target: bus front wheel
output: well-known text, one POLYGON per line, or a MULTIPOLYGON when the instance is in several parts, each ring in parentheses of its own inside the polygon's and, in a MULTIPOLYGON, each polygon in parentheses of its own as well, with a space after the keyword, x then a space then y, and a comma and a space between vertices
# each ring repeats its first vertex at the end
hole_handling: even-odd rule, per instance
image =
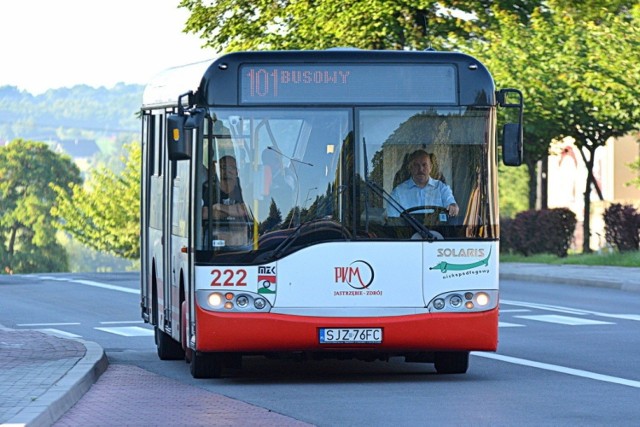
POLYGON ((469 363, 469 352, 441 352, 435 354, 435 368, 438 374, 463 374, 467 372, 469 363))
POLYGON ((222 378, 223 358, 221 354, 213 353, 204 353, 197 351, 192 351, 190 363, 190 371, 193 377, 197 379, 204 378, 222 378))
POLYGON ((179 360, 185 357, 184 351, 181 344, 176 341, 168 334, 161 330, 156 326, 155 329, 155 340, 157 347, 157 354, 161 360, 179 360))

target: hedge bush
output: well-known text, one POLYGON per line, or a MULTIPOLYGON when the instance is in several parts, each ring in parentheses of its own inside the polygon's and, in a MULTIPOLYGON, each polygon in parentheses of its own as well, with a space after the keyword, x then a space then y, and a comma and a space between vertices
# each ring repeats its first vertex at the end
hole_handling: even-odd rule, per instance
POLYGON ((620 251, 631 251, 640 249, 640 213, 631 205, 623 205, 618 203, 610 205, 604 212, 603 217, 605 224, 605 238, 608 243, 620 251))
POLYGON ((550 253, 562 257, 566 257, 570 246, 577 221, 574 213, 565 207, 543 210, 529 210, 518 213, 513 220, 507 219, 501 220, 501 228, 500 232, 501 242, 501 251, 507 253, 517 253, 527 256, 542 253, 550 253))

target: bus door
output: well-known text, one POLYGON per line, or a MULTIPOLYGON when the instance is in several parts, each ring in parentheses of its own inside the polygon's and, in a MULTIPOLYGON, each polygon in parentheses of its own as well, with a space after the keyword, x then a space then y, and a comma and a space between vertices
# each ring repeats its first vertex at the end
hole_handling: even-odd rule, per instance
POLYGON ((147 322, 151 321, 150 312, 151 308, 149 287, 151 282, 150 262, 148 261, 149 251, 149 200, 149 167, 153 164, 151 156, 152 149, 150 148, 153 122, 150 115, 145 113, 142 117, 142 156, 143 160, 141 166, 141 221, 140 230, 141 236, 140 241, 141 277, 141 310, 143 319, 147 322))
POLYGON ((169 321, 172 327, 172 336, 179 339, 179 331, 174 329, 180 322, 180 308, 181 298, 180 291, 181 279, 185 284, 189 282, 189 259, 190 253, 188 249, 190 245, 188 237, 189 224, 190 196, 190 160, 176 160, 170 162, 169 167, 170 183, 168 197, 169 204, 168 219, 169 229, 166 235, 170 237, 167 246, 167 283, 165 287, 165 306, 168 311, 169 321))

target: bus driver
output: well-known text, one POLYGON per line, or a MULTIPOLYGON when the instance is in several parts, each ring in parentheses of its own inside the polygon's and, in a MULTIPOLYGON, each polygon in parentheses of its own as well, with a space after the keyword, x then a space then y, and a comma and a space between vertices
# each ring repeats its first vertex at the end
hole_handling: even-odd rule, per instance
MULTIPOLYGON (((431 173, 433 166, 433 154, 426 152, 425 150, 419 149, 410 154, 407 167, 411 176, 392 190, 391 196, 403 207, 407 209, 418 206, 435 206, 447 208, 448 212, 450 216, 456 216, 459 212, 459 208, 452 193, 451 189, 448 185, 441 181, 431 177, 431 173)), ((388 217, 398 217, 401 213, 390 204, 387 207, 387 213, 388 217)))

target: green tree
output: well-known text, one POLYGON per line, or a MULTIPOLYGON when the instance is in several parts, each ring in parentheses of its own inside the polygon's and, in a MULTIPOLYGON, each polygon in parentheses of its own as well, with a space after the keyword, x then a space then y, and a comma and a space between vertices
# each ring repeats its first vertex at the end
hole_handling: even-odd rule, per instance
MULTIPOLYGON (((525 159, 529 172, 529 206, 534 209, 536 197, 536 163, 547 156, 550 141, 572 136, 589 173, 585 185, 583 235, 590 236, 590 203, 591 187, 596 185, 593 173, 595 151, 612 137, 621 136, 635 128, 640 121, 637 82, 640 77, 639 59, 638 5, 636 1, 607 2, 591 0, 588 5, 572 1, 556 0, 534 10, 526 23, 519 16, 503 11, 496 11, 495 18, 501 24, 486 32, 482 41, 475 40, 471 47, 493 72, 499 85, 521 87, 525 96, 525 159)), ((590 252, 589 239, 585 238, 583 252, 590 252)))
POLYGON ((591 20, 587 20, 579 13, 561 12, 551 15, 548 30, 557 34, 556 41, 562 53, 556 59, 557 79, 560 84, 557 92, 558 100, 558 110, 566 126, 562 135, 573 138, 584 162, 588 173, 584 191, 583 252, 589 253, 591 187, 601 195, 593 173, 596 150, 607 143, 610 139, 624 135, 637 128, 640 123, 640 90, 637 84, 640 78, 640 4, 636 4, 630 9, 624 8, 619 11, 603 11, 591 20))
POLYGON ((259 225, 259 232, 261 235, 269 231, 276 229, 282 222, 282 215, 273 198, 271 198, 268 217, 259 225))
POLYGON ((184 30, 200 35, 207 47, 211 47, 218 51, 228 51, 266 49, 323 49, 340 46, 348 46, 366 49, 424 49, 430 46, 437 48, 451 48, 449 37, 453 33, 464 39, 477 37, 487 25, 491 25, 494 8, 518 11, 524 18, 542 1, 520 0, 379 0, 362 1, 358 0, 219 0, 211 3, 200 0, 182 0, 179 6, 192 12, 184 30), (463 19, 464 16, 474 16, 478 19, 463 19))
POLYGON ((498 188, 499 192, 499 210, 501 218, 509 217, 514 218, 517 213, 528 210, 528 199, 527 197, 529 189, 527 178, 527 172, 525 168, 506 167, 501 162, 499 165, 499 184, 498 188))
POLYGON ((56 239, 55 219, 49 213, 56 203, 56 193, 50 188, 49 184, 64 186, 81 182, 80 171, 68 156, 58 154, 50 150, 45 143, 17 139, 0 149, 0 237, 1 241, 0 262, 4 273, 24 273, 66 271, 68 269, 66 252, 56 239))
POLYGON ((139 208, 141 149, 139 143, 131 143, 125 147, 129 157, 121 159, 126 164, 120 176, 103 166, 96 168, 87 179, 84 185, 73 183, 66 187, 59 185, 52 186, 59 197, 59 204, 51 212, 60 219, 59 227, 73 236, 75 240, 93 249, 109 253, 122 258, 133 259, 139 257, 139 229, 140 219, 139 208))
POLYGON ((637 172, 638 176, 634 179, 627 183, 625 184, 629 185, 633 185, 640 189, 640 157, 633 162, 628 165, 632 170, 637 172))
MULTIPOLYGON (((557 101, 554 87, 556 71, 551 60, 555 54, 555 49, 550 48, 552 41, 548 32, 540 30, 539 21, 544 19, 541 15, 546 12, 536 9, 528 18, 525 25, 521 16, 509 11, 496 11, 494 18, 497 25, 485 31, 482 40, 471 40, 466 50, 480 59, 491 71, 498 87, 510 87, 520 89, 523 93, 525 105, 524 126, 524 160, 528 173, 528 209, 535 209, 537 198, 537 186, 538 178, 537 163, 547 157, 551 141, 562 134, 564 127, 562 119, 555 114, 557 101)), ((504 171, 509 176, 522 176, 519 172, 504 171)), ((510 185, 508 189, 500 190, 507 192, 514 188, 510 185)), ((507 121, 506 116, 501 121, 507 121)))

